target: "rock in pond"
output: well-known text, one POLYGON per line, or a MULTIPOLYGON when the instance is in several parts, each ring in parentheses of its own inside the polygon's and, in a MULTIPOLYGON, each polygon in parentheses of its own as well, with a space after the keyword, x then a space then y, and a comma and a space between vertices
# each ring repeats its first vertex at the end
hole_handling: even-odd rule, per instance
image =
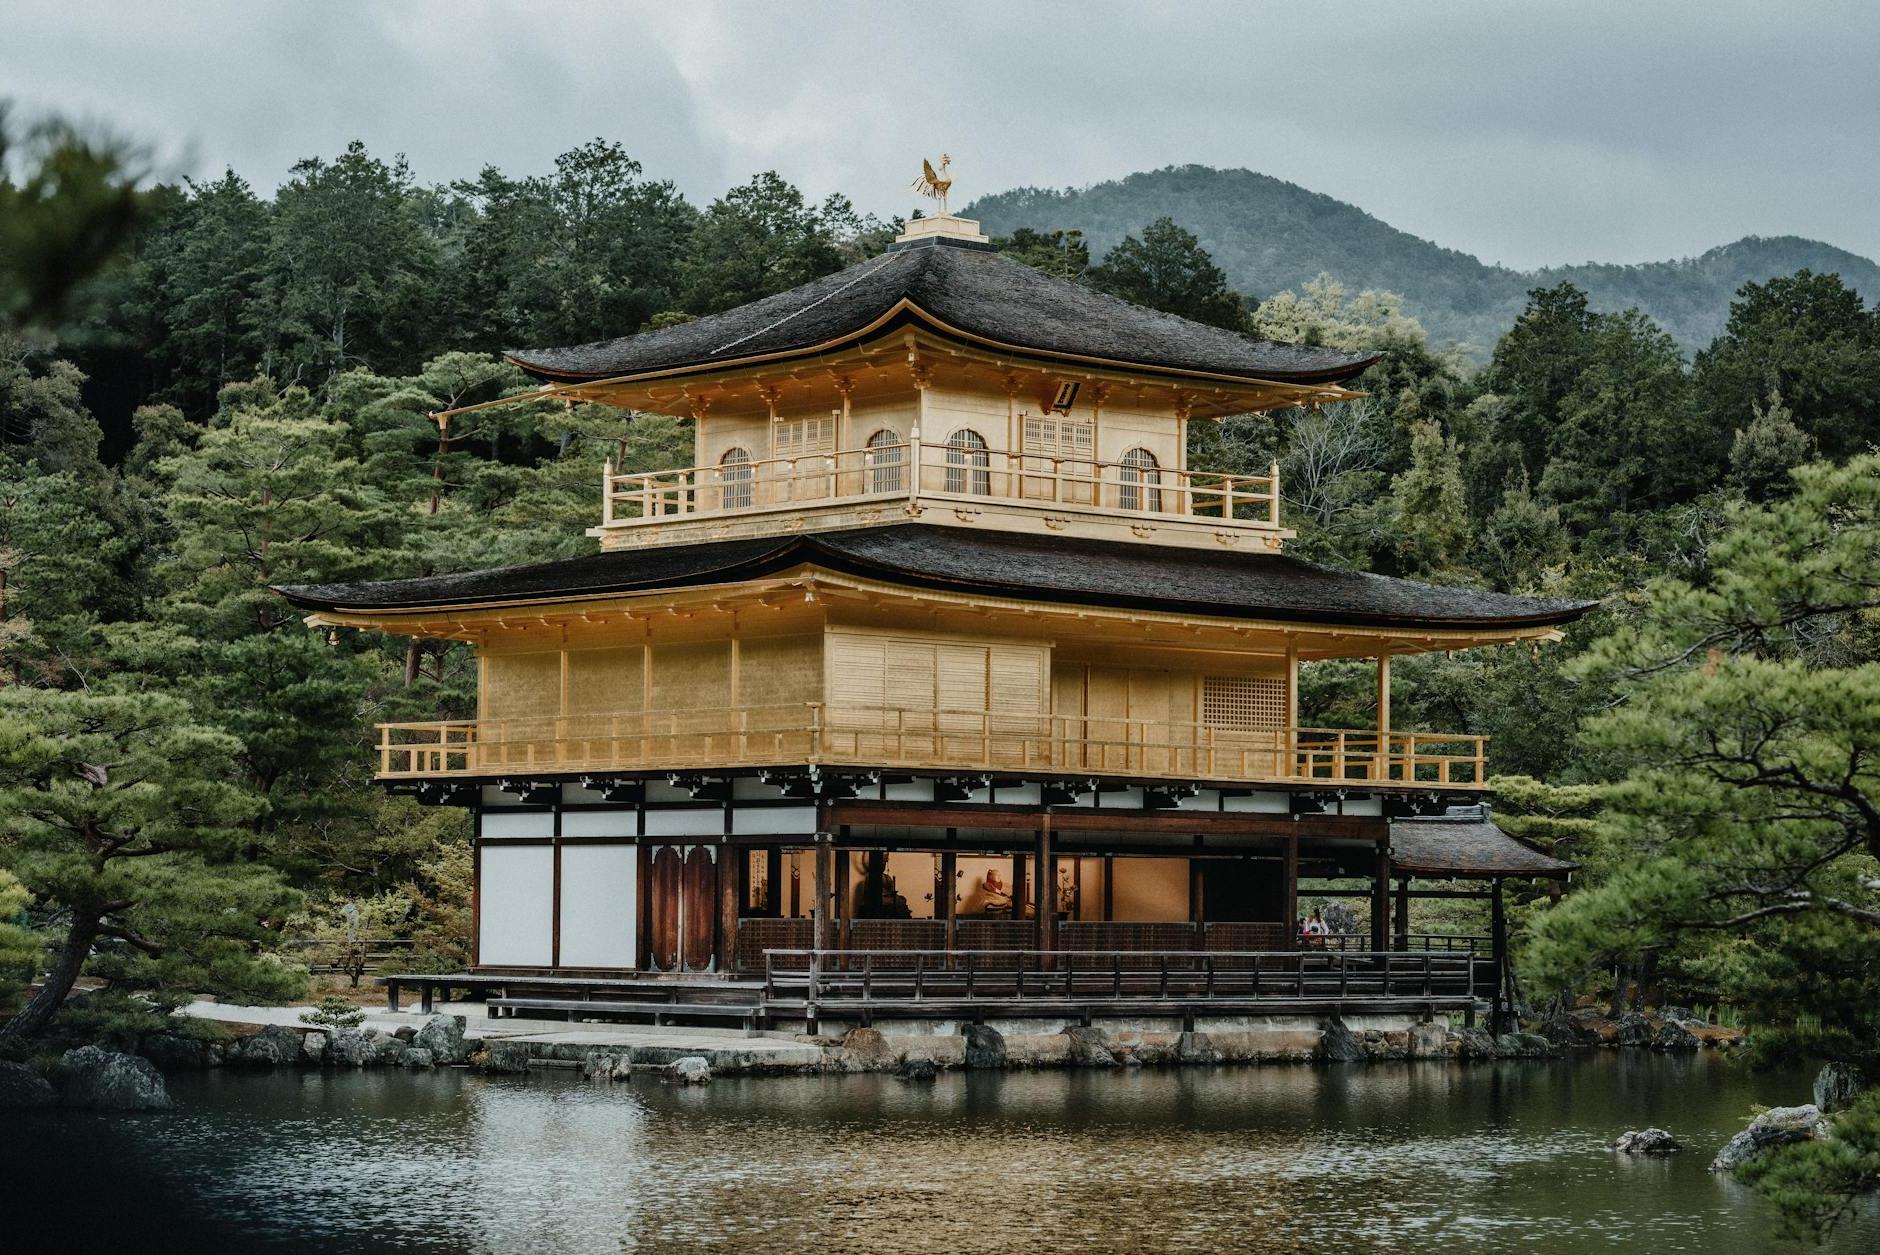
POLYGON ((400 1064, 409 1047, 407 1040, 392 1034, 383 1034, 369 1038, 378 1062, 394 1066, 400 1064))
POLYGON ((1539 1034, 1560 1049, 1577 1049, 1597 1047, 1601 1042, 1598 1033, 1571 1016, 1561 1015, 1547 1021, 1539 1030, 1539 1034))
POLYGON ((161 1075, 149 1061, 136 1056, 105 1050, 96 1046, 84 1046, 66 1052, 53 1068, 62 1106, 122 1110, 162 1110, 174 1106, 161 1075))
POLYGON ((300 1046, 300 1062, 307 1066, 319 1067, 324 1061, 328 1042, 328 1035, 325 1031, 314 1030, 302 1034, 300 1046))
POLYGON ((427 1049, 415 1046, 406 1048, 398 1060, 400 1066, 410 1069, 428 1069, 434 1066, 435 1062, 432 1052, 427 1049))
POLYGON ((1617 1138, 1612 1148, 1617 1152, 1636 1155, 1660 1156, 1675 1153, 1681 1149, 1681 1143, 1668 1131, 1654 1127, 1642 1130, 1628 1131, 1617 1138))
POLYGON ((1327 1019, 1318 1048, 1318 1057, 1325 1062, 1362 1062, 1368 1057, 1363 1039, 1352 1033, 1339 1017, 1334 1016, 1327 1019))
POLYGON ((1073 1026, 1066 1029, 1065 1035, 1068 1039, 1069 1063, 1081 1067, 1117 1067, 1117 1060, 1110 1048, 1107 1034, 1100 1028, 1092 1026, 1073 1026))
POLYGON ((0 1109, 49 1107, 57 1101, 57 1094, 51 1084, 35 1070, 23 1063, 0 1061, 0 1109))
POLYGON ((1836 1061, 1827 1064, 1818 1072, 1813 1084, 1813 1095, 1816 1107, 1824 1113, 1837 1112, 1850 1107, 1869 1086, 1869 1082, 1862 1070, 1852 1064, 1836 1061))
POLYGON ((469 1056, 468 1061, 472 1068, 484 1072, 502 1074, 522 1074, 528 1072, 531 1055, 526 1043, 494 1040, 485 1042, 479 1050, 469 1056))
POLYGON ((666 1074, 669 1079, 687 1085, 707 1084, 712 1080, 712 1073, 708 1060, 701 1056, 687 1056, 675 1060, 666 1067, 666 1074))
POLYGON ((964 1059, 965 1067, 972 1069, 992 1069, 1005 1068, 1007 1061, 1007 1051, 1005 1039, 999 1031, 987 1025, 972 1024, 965 1026, 964 1035, 966 1039, 964 1059))
POLYGON ((302 1047, 299 1032, 285 1025, 267 1025, 260 1032, 238 1039, 228 1051, 228 1061, 235 1065, 259 1067, 291 1066, 301 1059, 302 1047))
POLYGON ((933 1060, 922 1058, 914 1058, 904 1062, 896 1073, 898 1079, 911 1082, 930 1082, 936 1079, 938 1070, 933 1060))
POLYGON ((429 1051, 437 1065, 451 1065, 465 1062, 467 1055, 464 1039, 464 1024, 460 1017, 435 1013, 410 1039, 413 1047, 429 1051))
POLYGON ((1503 1034, 1496 1039, 1496 1052, 1500 1057, 1513 1058, 1551 1058, 1556 1052, 1556 1047, 1545 1036, 1519 1031, 1503 1034))
POLYGON ((615 1053, 594 1053, 586 1056, 582 1062, 582 1074, 585 1079, 605 1082, 626 1081, 630 1079, 634 1069, 628 1055, 615 1053))
POLYGON ((1185 1031, 1179 1035, 1174 1057, 1183 1064, 1212 1064, 1221 1062, 1221 1053, 1207 1033, 1198 1031, 1185 1031))
POLYGON ((1732 1170, 1754 1158, 1768 1147, 1798 1142, 1825 1139, 1828 1134, 1828 1123, 1814 1104, 1792 1107, 1772 1108, 1755 1117, 1747 1128, 1733 1137, 1719 1152, 1710 1165, 1712 1171, 1732 1170))

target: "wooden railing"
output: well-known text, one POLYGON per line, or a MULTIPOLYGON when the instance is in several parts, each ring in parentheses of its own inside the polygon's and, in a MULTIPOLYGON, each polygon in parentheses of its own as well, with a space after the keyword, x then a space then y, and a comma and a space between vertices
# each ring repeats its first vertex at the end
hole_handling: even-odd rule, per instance
POLYGON ((1472 951, 1450 954, 1433 951, 1187 951, 935 950, 911 951, 766 949, 763 998, 773 1004, 801 1003, 812 1016, 820 1010, 858 1011, 917 1003, 1034 1002, 1063 1005, 1280 1000, 1458 1001, 1472 999, 1493 979, 1493 959, 1472 951))
POLYGON ((966 449, 920 441, 918 434, 906 443, 645 473, 616 473, 609 461, 603 477, 603 524, 648 524, 680 518, 742 514, 847 500, 963 501, 990 500, 1081 508, 1131 515, 1208 518, 1274 528, 1280 524, 1278 465, 1263 475, 1235 475, 991 449, 966 449))
POLYGON ((1480 787, 1486 783, 1485 737, 1448 734, 1303 728, 1229 729, 1203 723, 851 705, 830 706, 815 702, 725 709, 380 725, 379 776, 389 778, 528 772, 645 770, 822 763, 915 768, 1063 772, 1219 781, 1292 781, 1480 787))

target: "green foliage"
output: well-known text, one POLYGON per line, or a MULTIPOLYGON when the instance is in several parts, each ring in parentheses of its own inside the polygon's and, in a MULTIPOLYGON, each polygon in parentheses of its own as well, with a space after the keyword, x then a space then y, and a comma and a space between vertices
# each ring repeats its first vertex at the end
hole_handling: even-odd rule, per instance
POLYGON ((0 1014, 11 1014, 18 1006, 19 994, 36 973, 44 944, 32 929, 28 908, 32 901, 32 895, 12 872, 0 867, 0 1014))
POLYGON ((1145 226, 1140 236, 1128 235, 1106 253, 1101 263, 1087 270, 1085 279, 1092 287, 1143 306, 1232 330, 1246 330, 1250 313, 1245 298, 1229 287, 1226 276, 1192 233, 1165 216, 1145 226))
POLYGON ((1010 235, 997 238, 992 241, 995 248, 1006 255, 1053 276, 1074 281, 1082 278, 1090 267, 1090 252, 1081 232, 1075 230, 1042 232, 1022 226, 1010 235))
POLYGON ((366 1020, 365 1012, 339 994, 330 994, 323 997, 310 1009, 301 1013, 300 1022, 331 1030, 340 1030, 356 1028, 366 1020))
POLYGON ((844 222, 853 217, 845 201, 826 202, 821 208, 808 204, 799 191, 772 171, 761 174, 713 202, 699 218, 681 273, 684 308, 696 313, 707 313, 734 307, 796 286, 840 269, 845 260, 838 233, 844 222))
POLYGON ((1816 441, 1824 455, 1838 459, 1864 450, 1880 440, 1880 310, 1865 309, 1861 297, 1836 274, 1817 274, 1806 269, 1744 286, 1731 307, 1725 332, 1697 356, 1694 371, 1696 394, 1712 429, 1723 432, 1748 426, 1760 402, 1778 392, 1795 425, 1816 441))
POLYGON ((1607 807, 1592 854, 1604 877, 1537 922, 1528 955, 1541 979, 1560 988, 1612 961, 1661 952, 1691 966, 1763 1028, 1756 1039, 1765 1053, 1804 1051, 1855 1060, 1880 1056, 1880 837, 1880 773, 1880 667, 1868 615, 1880 597, 1880 457, 1869 454, 1841 466, 1818 464, 1798 469, 1792 498, 1732 510, 1729 529, 1711 549, 1712 574, 1700 584, 1664 577, 1647 586, 1643 611, 1589 649, 1577 670, 1615 685, 1622 702, 1587 724, 1590 743, 1625 765, 1624 775, 1604 790, 1607 807))
MULTIPOLYGON (((1687 259, 1635 265, 1587 263, 1524 273, 1499 266, 1397 229, 1353 205, 1258 172, 1187 165, 1145 172, 1079 189, 1020 188, 980 198, 963 210, 994 236, 1011 236, 1021 229, 1079 231, 1097 255, 1165 215, 1202 238, 1233 288, 1262 300, 1327 273, 1350 289, 1399 292, 1437 345, 1463 344, 1480 357, 1520 313, 1527 290, 1566 282, 1587 293, 1596 310, 1639 309, 1672 334, 1682 349, 1695 352, 1723 332, 1730 295, 1745 285, 1806 269, 1837 274, 1873 299, 1880 296, 1880 265, 1824 243, 1793 237, 1748 237, 1687 259)), ((1763 393, 1752 390, 1726 431, 1748 420, 1747 399, 1763 393)))
POLYGON ((197 990, 266 1000, 293 993, 298 984, 294 973, 257 957, 256 945, 270 938, 295 901, 276 870, 250 857, 252 826, 265 806, 232 772, 239 742, 196 721, 181 700, 158 694, 112 695, 13 688, 0 691, 0 861, 61 924, 56 959, 41 991, 0 1030, 0 1035, 33 1035, 44 1027, 80 973, 106 979, 118 990, 146 991, 155 1006, 197 990))
POLYGON ((1454 438, 1445 438, 1437 422, 1418 422, 1412 438, 1412 464, 1392 481, 1393 530, 1397 549, 1409 572, 1458 583, 1462 559, 1471 539, 1459 456, 1454 438))
POLYGON ((1740 1178, 1757 1186, 1778 1209, 1790 1234, 1820 1241, 1880 1189, 1880 1088, 1864 1093, 1851 1107, 1833 1117, 1829 1139, 1773 1146, 1738 1169, 1740 1178))
POLYGON ((60 322, 76 288, 111 263, 137 226, 144 203, 136 190, 138 157, 122 143, 105 136, 88 136, 69 124, 53 120, 22 128, 11 121, 4 103, 0 101, 0 330, 60 322))
POLYGON ((1780 390, 1773 390, 1766 406, 1753 404, 1753 418, 1747 427, 1738 428, 1734 434, 1730 455, 1731 482, 1751 500, 1767 500, 1787 489, 1792 469, 1811 459, 1815 440, 1794 423, 1792 413, 1783 405, 1780 390))

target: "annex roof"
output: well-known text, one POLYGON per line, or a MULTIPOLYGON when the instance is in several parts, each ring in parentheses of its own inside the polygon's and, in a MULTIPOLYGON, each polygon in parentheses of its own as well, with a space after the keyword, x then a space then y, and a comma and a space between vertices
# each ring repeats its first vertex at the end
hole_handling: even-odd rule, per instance
POLYGON ((1171 373, 1307 384, 1347 381, 1382 355, 1273 343, 1138 306, 1033 268, 976 243, 941 238, 911 242, 791 290, 695 321, 624 337, 568 347, 507 350, 506 357, 536 378, 559 383, 674 373, 822 351, 878 333, 902 321, 921 322, 944 334, 1025 352, 1171 373))
POLYGON ((1393 874, 1469 878, 1529 877, 1566 878, 1579 864, 1553 858, 1512 837, 1486 817, 1479 813, 1392 820, 1390 824, 1391 864, 1393 874))
POLYGON ((806 565, 907 586, 1065 604, 1172 611, 1218 617, 1410 628, 1543 627, 1571 621, 1596 606, 1597 602, 1527 598, 1329 568, 1278 553, 1221 551, 978 530, 911 522, 851 530, 611 551, 553 562, 442 576, 366 583, 290 586, 277 590, 298 607, 315 611, 384 612, 554 601, 742 582, 806 565))

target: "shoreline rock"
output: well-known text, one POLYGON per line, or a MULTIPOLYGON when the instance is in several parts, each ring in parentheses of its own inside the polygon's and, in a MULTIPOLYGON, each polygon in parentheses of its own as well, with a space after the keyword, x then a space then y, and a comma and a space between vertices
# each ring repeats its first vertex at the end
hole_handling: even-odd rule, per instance
POLYGON ((1732 1171, 1758 1156, 1770 1147, 1807 1141, 1825 1140, 1829 1134, 1829 1123, 1813 1103, 1799 1106, 1772 1108, 1757 1115, 1744 1130, 1733 1136, 1718 1153, 1709 1166, 1711 1171, 1732 1171))
POLYGON ((1854 1065, 1839 1061, 1831 1061, 1822 1067, 1813 1082, 1812 1091, 1815 1106, 1823 1113, 1839 1112, 1851 1106, 1871 1085, 1862 1070, 1854 1065))
POLYGON ((95 1046, 84 1046, 67 1051, 54 1067, 53 1075, 61 1106, 132 1111, 166 1110, 174 1105, 160 1073, 148 1060, 95 1046))
POLYGON ((0 1109, 46 1108, 57 1104, 58 1095, 52 1084, 32 1068, 23 1063, 0 1061, 0 1109))

